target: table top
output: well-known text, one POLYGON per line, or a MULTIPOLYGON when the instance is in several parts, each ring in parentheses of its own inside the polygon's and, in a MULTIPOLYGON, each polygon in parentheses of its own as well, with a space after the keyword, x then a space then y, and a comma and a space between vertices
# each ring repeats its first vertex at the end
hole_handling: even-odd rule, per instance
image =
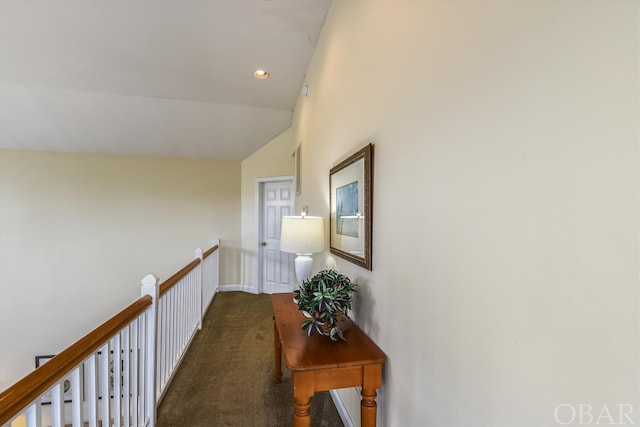
POLYGON ((302 323, 307 319, 293 301, 294 293, 283 293, 281 294, 272 294, 271 298, 276 325, 280 338, 283 354, 288 368, 293 371, 299 371, 325 369, 359 366, 371 364, 383 364, 386 360, 386 355, 354 322, 347 318, 341 325, 346 342, 340 340, 334 342, 328 337, 315 333, 309 337, 301 327, 302 323))

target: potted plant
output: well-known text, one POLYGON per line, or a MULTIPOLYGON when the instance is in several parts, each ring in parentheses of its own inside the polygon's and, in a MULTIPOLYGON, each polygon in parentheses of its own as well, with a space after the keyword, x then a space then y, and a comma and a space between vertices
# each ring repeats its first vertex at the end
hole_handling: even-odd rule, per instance
POLYGON ((331 269, 325 269, 303 282, 299 289, 294 291, 295 297, 294 299, 298 307, 308 319, 301 325, 310 337, 316 330, 319 334, 327 336, 334 342, 339 338, 346 341, 340 326, 341 316, 346 316, 351 308, 351 298, 353 293, 357 291, 357 285, 352 283, 349 278, 331 269))

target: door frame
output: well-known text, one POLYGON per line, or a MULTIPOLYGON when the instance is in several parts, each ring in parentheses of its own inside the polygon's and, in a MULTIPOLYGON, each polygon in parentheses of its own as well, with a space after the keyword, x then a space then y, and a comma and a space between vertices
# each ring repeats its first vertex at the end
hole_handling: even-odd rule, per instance
POLYGON ((256 178, 256 242, 255 242, 258 259, 258 269, 257 273, 258 279, 258 293, 264 293, 264 288, 265 286, 263 274, 263 247, 261 244, 264 227, 264 188, 266 183, 279 182, 290 182, 292 186, 292 196, 290 205, 291 207, 291 212, 295 212, 295 197, 294 176, 276 176, 274 177, 270 177, 256 178))

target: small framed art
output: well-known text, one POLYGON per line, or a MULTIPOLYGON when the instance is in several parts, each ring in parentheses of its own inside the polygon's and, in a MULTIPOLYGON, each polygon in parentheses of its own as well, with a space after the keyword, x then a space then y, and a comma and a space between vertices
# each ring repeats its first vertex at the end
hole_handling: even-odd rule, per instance
POLYGON ((296 195, 302 195, 302 187, 301 164, 301 144, 297 146, 297 147, 294 153, 295 163, 295 191, 296 195))

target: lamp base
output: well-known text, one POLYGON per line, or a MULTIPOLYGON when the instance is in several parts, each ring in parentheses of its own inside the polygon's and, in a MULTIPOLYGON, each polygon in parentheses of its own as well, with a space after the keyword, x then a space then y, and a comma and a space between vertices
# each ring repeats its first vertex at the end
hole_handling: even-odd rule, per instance
POLYGON ((310 255, 304 254, 295 254, 297 255, 294 262, 295 266, 295 270, 296 278, 299 284, 302 284, 311 274, 313 260, 310 255))

